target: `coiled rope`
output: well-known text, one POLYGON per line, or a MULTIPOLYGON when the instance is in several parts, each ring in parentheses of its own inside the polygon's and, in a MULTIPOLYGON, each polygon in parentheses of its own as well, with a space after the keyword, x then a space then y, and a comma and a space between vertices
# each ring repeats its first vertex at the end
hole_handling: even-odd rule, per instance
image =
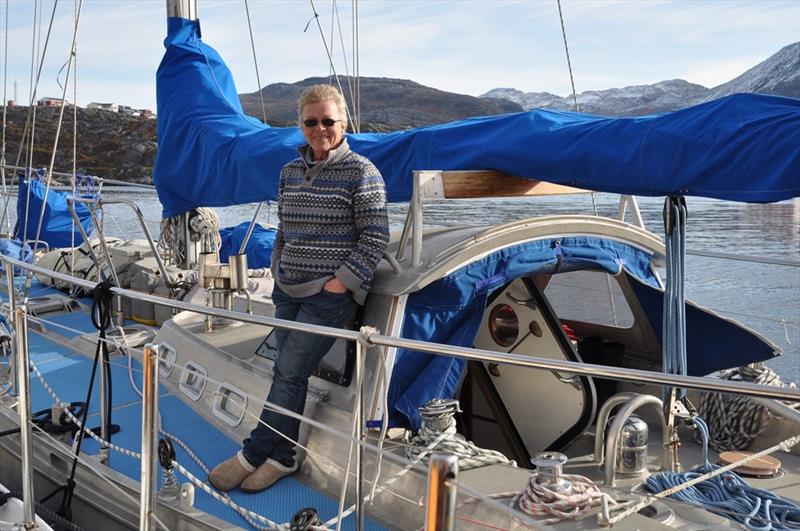
MULTIPOLYGON (((441 438, 440 442, 434 446, 433 450, 428 450, 428 454, 435 452, 456 455, 459 459, 459 470, 466 470, 496 463, 516 464, 501 453, 493 450, 480 448, 457 433, 454 415, 458 410, 458 400, 436 399, 428 402, 419 409, 423 424, 417 434, 413 438, 410 445, 406 450, 406 456, 410 459, 415 459, 427 449, 433 441, 441 438)), ((430 456, 426 454, 421 460, 427 464, 430 456)))
MULTIPOLYGON (((800 508, 797 504, 764 490, 752 487, 733 472, 726 472, 669 495, 673 498, 704 508, 710 511, 732 519, 755 531, 763 531, 797 529, 800 527, 800 508)), ((648 490, 657 493, 678 486, 720 468, 708 461, 708 428, 701 418, 695 418, 694 423, 700 432, 703 443, 703 464, 685 473, 665 472, 650 476, 646 483, 648 490)))
MULTIPOLYGON (((709 433, 708 445, 716 451, 737 450, 745 449, 769 427, 772 414, 767 408, 741 395, 731 395, 716 393, 704 393, 699 404, 699 415, 707 420, 709 433)), ((770 386, 796 388, 796 384, 783 382, 777 373, 760 362, 742 367, 720 372, 719 378, 727 380, 749 382, 770 386)), ((796 409, 800 406, 800 402, 786 404, 796 409)), ((701 441, 699 431, 695 436, 696 440, 701 441)))
POLYGON ((599 505, 603 497, 607 497, 610 502, 617 504, 610 496, 600 491, 596 484, 586 477, 579 475, 562 475, 561 477, 571 483, 571 489, 566 493, 556 492, 537 482, 538 474, 532 474, 529 479, 525 489, 520 493, 519 497, 512 500, 512 508, 515 504, 521 511, 532 516, 548 516, 552 517, 540 522, 545 525, 552 525, 564 520, 581 520, 589 515, 593 507, 599 505))
MULTIPOLYGON (((187 246, 184 235, 184 215, 180 215, 162 219, 160 228, 161 235, 157 245, 165 259, 176 265, 181 264, 186 258, 187 246)), ((190 237, 192 241, 200 241, 206 250, 218 250, 221 245, 221 238, 219 232, 220 220, 215 210, 207 207, 197 207, 189 219, 190 237)))

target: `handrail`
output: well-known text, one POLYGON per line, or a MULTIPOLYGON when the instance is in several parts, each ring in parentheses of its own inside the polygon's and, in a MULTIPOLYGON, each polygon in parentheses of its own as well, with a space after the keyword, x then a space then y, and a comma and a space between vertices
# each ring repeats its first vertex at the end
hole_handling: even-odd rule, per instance
MULTIPOLYGON (((637 369, 622 368, 562 360, 558 360, 434 343, 382 335, 373 333, 367 340, 369 344, 400 348, 461 358, 469 360, 493 362, 600 378, 689 388, 708 391, 778 399, 792 401, 800 401, 800 389, 785 388, 755 384, 747 382, 737 382, 705 377, 675 375, 637 369)), ((117 295, 188 311, 258 325, 313 333, 357 342, 363 336, 357 331, 298 323, 265 316, 253 315, 235 311, 209 307, 170 299, 132 290, 114 287, 110 290, 117 295)), ((62 281, 75 284, 90 290, 96 286, 95 282, 75 278, 5 256, 0 256, 0 262, 62 281)))

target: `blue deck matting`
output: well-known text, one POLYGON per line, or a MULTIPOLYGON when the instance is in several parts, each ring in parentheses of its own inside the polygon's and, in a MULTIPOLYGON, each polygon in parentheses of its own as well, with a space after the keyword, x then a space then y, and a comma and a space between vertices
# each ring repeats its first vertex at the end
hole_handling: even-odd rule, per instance
MULTIPOLYGON (((166 393, 162 386, 159 406, 164 429, 185 442, 205 465, 210 468, 232 455, 240 448, 239 442, 229 439, 178 397, 166 393)), ((93 361, 82 355, 72 353, 65 347, 37 333, 29 333, 29 347, 31 359, 62 401, 85 401, 93 361)), ((278 523, 287 523, 298 510, 307 507, 315 507, 324 521, 334 517, 338 509, 338 501, 314 490, 292 477, 286 477, 263 493, 249 494, 236 490, 229 493, 235 502, 278 523)), ((112 422, 120 426, 120 431, 112 436, 112 443, 139 453, 141 442, 141 400, 130 384, 126 357, 113 356, 112 361, 113 403, 112 422)), ((240 515, 201 490, 196 488, 195 507, 230 523, 248 529, 249 525, 240 515)), ((110 455, 110 464, 113 469, 135 480, 140 478, 140 461, 112 451, 110 455)), ((91 325, 87 314, 78 311, 58 316, 46 315, 47 319, 81 330, 91 325)), ((33 410, 51 408, 52 399, 32 372, 31 385, 33 410)), ((178 462, 202 481, 207 476, 179 445, 175 445, 178 462)), ((93 426, 99 424, 99 376, 96 376, 88 425, 93 426)), ((100 446, 95 440, 87 437, 83 443, 83 452, 96 454, 100 446)), ((132 360, 132 370, 136 385, 141 389, 141 366, 132 360)), ((48 326, 47 331, 68 338, 77 335, 55 326, 48 326)), ((351 515, 342 524, 342 529, 355 529, 355 518, 351 515)), ((381 530, 385 528, 369 520, 364 523, 367 530, 381 530)), ((178 474, 180 482, 187 479, 178 474)))
MULTIPOLYGON (((85 401, 92 369, 93 361, 79 354, 70 354, 66 348, 32 332, 29 343, 30 359, 43 375, 48 384, 63 402, 85 401)), ((114 357, 111 362, 113 405, 116 407, 138 401, 140 397, 130 385, 126 358, 114 357)), ((32 409, 37 410, 49 408, 53 401, 42 385, 32 372, 31 382, 32 394, 32 409)), ((95 377, 90 407, 90 414, 99 411, 99 370, 95 377)), ((141 370, 134 361, 133 375, 138 386, 141 386, 141 370)))

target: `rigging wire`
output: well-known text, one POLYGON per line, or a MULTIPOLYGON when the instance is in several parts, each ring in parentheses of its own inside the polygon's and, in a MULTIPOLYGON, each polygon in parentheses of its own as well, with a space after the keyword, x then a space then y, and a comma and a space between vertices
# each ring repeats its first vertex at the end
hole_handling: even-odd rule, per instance
MULTIPOLYGON (((306 30, 307 30, 312 21, 316 21, 316 25, 317 25, 330 66, 334 74, 339 91, 343 93, 343 91, 339 77, 336 71, 332 55, 330 50, 321 24, 319 20, 319 15, 315 7, 313 0, 309 0, 312 9, 313 15, 312 19, 306 24, 306 30)), ((353 121, 350 109, 346 107, 345 109, 348 119, 348 123, 353 127, 353 121)))
POLYGON ((333 9, 335 14, 336 24, 338 28, 338 32, 343 61, 344 62, 346 81, 347 81, 351 102, 354 101, 354 92, 353 79, 351 75, 347 57, 347 53, 344 42, 341 22, 339 13, 337 0, 332 0, 333 9))
POLYGON ((261 84, 256 51, 252 28, 248 0, 244 0, 246 15, 253 58, 257 82, 263 121, 266 125, 267 120, 263 92, 263 88, 261 84))
MULTIPOLYGON (((20 161, 25 147, 28 134, 30 131, 30 154, 28 166, 24 169, 26 177, 31 177, 32 160, 33 154, 36 108, 35 101, 38 84, 40 79, 52 29, 58 0, 55 0, 52 11, 47 33, 41 54, 41 60, 37 63, 36 59, 39 55, 33 51, 37 49, 36 45, 37 37, 37 12, 34 13, 33 38, 31 64, 31 85, 29 89, 30 98, 29 103, 28 114, 18 150, 15 166, 19 166, 20 161), (37 71, 34 82, 33 71, 37 71)), ((25 224, 23 241, 27 240, 27 230, 28 208, 26 203, 25 224)), ((11 198, 7 196, 6 199, 6 209, 11 198)), ((38 9, 40 2, 35 2, 34 6, 38 9)), ((30 197, 30 187, 28 190, 28 204, 30 197)), ((41 24, 41 16, 39 15, 39 24, 41 24)), ((41 33, 41 28, 39 28, 39 36, 41 33)))
POLYGON ((572 90, 573 101, 576 112, 580 112, 577 100, 573 74, 569 52, 565 27, 561 5, 561 0, 557 0, 557 3, 562 33, 566 55, 572 90))
MULTIPOLYGON (((37 253, 39 246, 39 240, 44 220, 47 200, 52 178, 52 169, 54 165, 61 131, 66 103, 66 94, 72 69, 72 66, 76 51, 77 36, 79 27, 80 17, 82 10, 83 0, 79 0, 75 21, 65 81, 62 92, 58 119, 53 144, 52 152, 45 179, 45 190, 37 226, 33 250, 35 262, 37 253)), ((30 274, 27 277, 25 292, 29 289, 34 275, 30 274)), ((26 228, 28 224, 26 218, 25 222, 26 228)))
POLYGON ((353 0, 354 25, 353 26, 354 50, 354 59, 355 91, 355 100, 354 104, 355 110, 355 132, 361 133, 361 114, 360 71, 359 26, 358 4, 358 0, 353 0))
MULTIPOLYGON (((77 123, 78 119, 77 112, 78 105, 77 101, 77 41, 73 49, 74 72, 73 79, 73 135, 72 158, 72 195, 77 196, 77 134, 78 130, 77 123)), ((78 21, 79 0, 74 0, 74 20, 75 26, 77 29, 78 21)), ((71 246, 75 248, 75 221, 73 217, 71 225, 71 246)), ((73 271, 75 265, 76 253, 71 253, 71 265, 73 271)))
MULTIPOLYGON (((8 59, 8 43, 9 21, 9 8, 10 0, 6 0, 5 5, 4 28, 3 63, 3 93, 2 140, 0 148, 0 164, 4 167, 0 170, 2 173, 2 189, 4 194, 8 194, 8 187, 6 179, 6 170, 4 166, 6 161, 6 142, 7 120, 7 111, 8 101, 7 97, 8 59)), ((2 220, 0 220, 0 225, 5 224, 7 229, 7 233, 11 236, 11 230, 10 219, 7 208, 4 208, 2 216, 2 220)))

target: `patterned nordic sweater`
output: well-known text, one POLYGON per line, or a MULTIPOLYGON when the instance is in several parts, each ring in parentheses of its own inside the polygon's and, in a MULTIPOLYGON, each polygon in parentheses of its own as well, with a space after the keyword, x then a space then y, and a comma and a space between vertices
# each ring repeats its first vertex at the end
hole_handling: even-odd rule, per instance
POLYGON ((350 150, 346 139, 323 160, 309 166, 308 145, 298 149, 302 156, 285 165, 280 174, 278 216, 279 220, 272 258, 272 272, 277 283, 284 292, 293 297, 304 297, 319 293, 326 282, 335 276, 351 291, 356 302, 363 304, 371 285, 374 271, 388 243, 389 235, 385 185, 377 168, 366 158, 350 150))

